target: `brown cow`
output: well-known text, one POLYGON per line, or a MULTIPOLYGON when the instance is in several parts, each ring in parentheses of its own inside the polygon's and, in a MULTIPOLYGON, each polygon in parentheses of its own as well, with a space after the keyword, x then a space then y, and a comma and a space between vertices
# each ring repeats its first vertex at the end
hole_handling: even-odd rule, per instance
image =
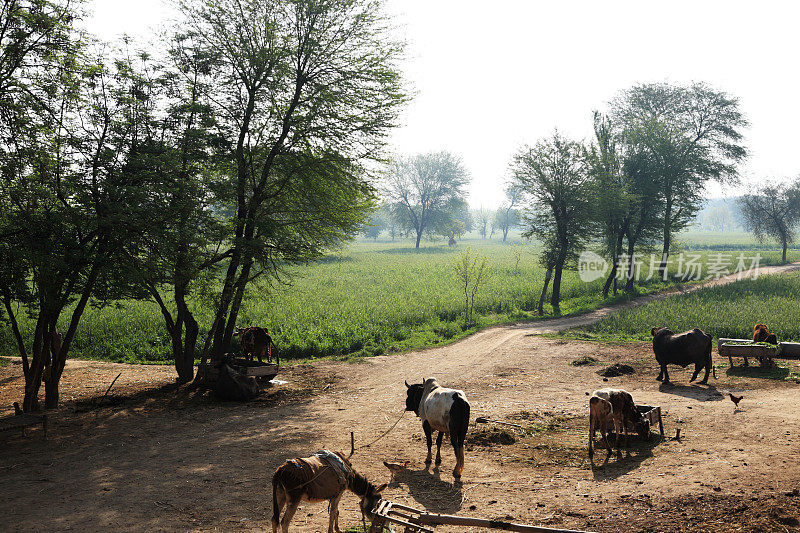
MULTIPOLYGON (((767 325, 763 324, 757 324, 754 329, 753 342, 763 342, 775 345, 779 344, 778 343, 776 335, 769 332, 767 325)), ((766 363, 766 359, 762 357, 759 358, 762 367, 766 363)), ((744 359, 745 366, 749 366, 746 356, 744 359)))
POLYGON ((628 424, 632 423, 641 437, 646 437, 650 431, 650 423, 637 409, 632 397, 627 391, 620 389, 607 388, 594 391, 589 401, 590 415, 589 440, 589 457, 593 458, 593 452, 595 431, 599 429, 606 447, 610 453, 612 449, 606 434, 609 425, 613 424, 615 435, 615 444, 619 449, 619 438, 623 431, 625 435, 626 447, 628 447, 628 424))
POLYGON ((252 362, 254 354, 256 355, 259 362, 263 362, 262 356, 266 355, 268 362, 272 363, 272 340, 266 328, 250 326, 246 328, 238 328, 233 335, 239 337, 242 350, 248 362, 252 362))
POLYGON ((271 521, 273 533, 277 533, 279 524, 283 533, 287 533, 289 525, 302 499, 313 502, 329 500, 329 520, 328 533, 339 532, 338 519, 338 504, 345 491, 349 490, 361 498, 360 503, 362 514, 371 517, 381 497, 381 492, 387 485, 375 486, 355 470, 342 453, 323 450, 309 457, 288 460, 274 472, 272 481, 273 489, 273 515, 271 521), (281 521, 279 516, 285 506, 286 510, 281 521))

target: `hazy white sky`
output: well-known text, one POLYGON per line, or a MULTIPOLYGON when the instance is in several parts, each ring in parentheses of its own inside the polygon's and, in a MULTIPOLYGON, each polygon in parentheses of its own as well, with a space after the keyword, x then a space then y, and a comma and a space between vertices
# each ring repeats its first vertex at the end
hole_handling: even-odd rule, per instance
MULTIPOLYGON (((796 31, 800 4, 793 2, 685 1, 659 2, 631 1, 565 1, 501 0, 474 2, 463 0, 388 0, 388 5, 409 45, 404 69, 416 93, 391 141, 396 152, 403 154, 445 149, 460 155, 471 173, 470 203, 475 207, 499 205, 510 158, 519 146, 549 135, 555 127, 578 140, 591 137, 591 110, 600 109, 620 90, 640 82, 665 81, 677 83, 704 81, 737 97, 751 124, 745 137, 752 154, 741 170, 746 183, 766 178, 782 178, 800 174, 797 128, 800 124, 798 53, 800 49, 800 32, 796 31)), ((94 15, 86 22, 89 29, 103 39, 113 39, 125 32, 134 37, 147 37, 172 11, 167 0, 93 0, 88 4, 94 15)), ((736 192, 715 186, 708 193, 713 197, 736 192)))

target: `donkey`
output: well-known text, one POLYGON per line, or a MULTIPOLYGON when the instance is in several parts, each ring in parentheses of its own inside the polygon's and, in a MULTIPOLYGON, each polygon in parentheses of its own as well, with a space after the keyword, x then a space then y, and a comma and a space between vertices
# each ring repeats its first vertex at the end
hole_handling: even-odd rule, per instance
POLYGON ((282 533, 287 533, 289 525, 301 501, 305 500, 313 502, 329 500, 329 518, 328 533, 339 533, 338 516, 338 504, 345 491, 349 490, 361 498, 360 503, 362 514, 371 518, 376 507, 387 484, 376 486, 356 471, 342 453, 322 450, 309 457, 289 459, 275 471, 272 481, 273 491, 273 515, 271 521, 273 533, 277 533, 280 524, 282 533), (286 508, 281 520, 279 514, 286 508))
POLYGON ((437 446, 436 465, 441 464, 441 446, 444 433, 449 433, 451 442, 456 456, 456 465, 452 474, 456 480, 460 479, 464 468, 464 444, 469 424, 470 406, 463 391, 440 387, 435 378, 430 378, 419 384, 410 385, 405 382, 407 388, 406 411, 413 411, 422 419, 428 450, 426 465, 431 464, 432 431, 439 431, 436 442, 437 446))

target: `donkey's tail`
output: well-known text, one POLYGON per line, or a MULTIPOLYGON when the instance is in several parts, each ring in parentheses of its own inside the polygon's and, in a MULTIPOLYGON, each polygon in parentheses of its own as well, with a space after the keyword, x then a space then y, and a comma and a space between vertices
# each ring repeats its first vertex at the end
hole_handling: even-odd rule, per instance
POLYGON ((278 490, 283 490, 283 485, 279 478, 281 471, 280 469, 275 472, 272 479, 273 497, 273 512, 272 521, 273 531, 277 531, 276 530, 279 524, 280 513, 281 509, 279 508, 277 494, 278 496, 278 490))

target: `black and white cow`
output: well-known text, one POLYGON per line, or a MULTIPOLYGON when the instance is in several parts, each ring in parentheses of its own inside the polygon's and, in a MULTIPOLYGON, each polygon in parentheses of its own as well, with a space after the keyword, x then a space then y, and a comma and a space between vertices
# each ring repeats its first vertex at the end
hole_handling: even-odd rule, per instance
POLYGON ((426 464, 431 464, 432 432, 435 430, 439 432, 436 442, 437 446, 436 465, 441 464, 441 446, 444 433, 449 433, 457 461, 453 473, 454 478, 460 479, 464 465, 464 445, 469 423, 470 405, 462 391, 441 387, 435 378, 423 379, 423 383, 410 385, 406 382, 407 392, 406 411, 413 411, 422 419, 428 450, 426 464))

